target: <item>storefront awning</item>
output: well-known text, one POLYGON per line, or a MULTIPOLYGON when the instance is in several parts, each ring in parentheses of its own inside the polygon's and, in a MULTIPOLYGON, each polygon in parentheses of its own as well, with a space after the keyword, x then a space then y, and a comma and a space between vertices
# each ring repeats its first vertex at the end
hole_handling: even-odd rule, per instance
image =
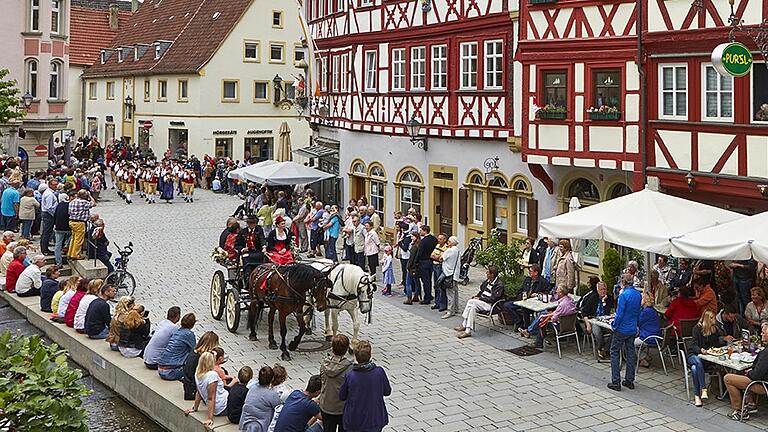
POLYGON ((338 149, 331 148, 323 145, 316 144, 311 146, 294 150, 293 152, 299 155, 309 158, 327 157, 330 158, 338 158, 338 149))

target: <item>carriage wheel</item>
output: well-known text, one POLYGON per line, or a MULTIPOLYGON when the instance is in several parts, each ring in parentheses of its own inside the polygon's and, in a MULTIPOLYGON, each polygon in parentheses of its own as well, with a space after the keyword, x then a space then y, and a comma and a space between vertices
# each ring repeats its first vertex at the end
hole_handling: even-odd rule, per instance
POLYGON ((241 314, 240 294, 235 289, 228 289, 226 297, 226 324, 229 331, 233 333, 237 332, 239 325, 241 314))
POLYGON ((223 314, 225 306, 225 294, 226 284, 223 272, 218 269, 214 274, 211 283, 209 299, 210 301, 211 312, 214 319, 220 320, 223 314))

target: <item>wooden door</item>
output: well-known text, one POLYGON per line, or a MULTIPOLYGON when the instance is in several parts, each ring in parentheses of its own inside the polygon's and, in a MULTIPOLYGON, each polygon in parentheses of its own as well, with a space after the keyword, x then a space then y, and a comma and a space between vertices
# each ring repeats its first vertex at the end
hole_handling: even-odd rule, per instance
POLYGON ((353 199, 356 201, 362 196, 366 195, 365 188, 365 180, 363 177, 351 176, 349 177, 350 185, 350 194, 349 199, 353 199))
POLYGON ((437 217, 439 218, 438 233, 444 233, 449 236, 454 235, 453 228, 453 190, 449 188, 436 188, 436 194, 438 198, 438 206, 436 210, 437 217))

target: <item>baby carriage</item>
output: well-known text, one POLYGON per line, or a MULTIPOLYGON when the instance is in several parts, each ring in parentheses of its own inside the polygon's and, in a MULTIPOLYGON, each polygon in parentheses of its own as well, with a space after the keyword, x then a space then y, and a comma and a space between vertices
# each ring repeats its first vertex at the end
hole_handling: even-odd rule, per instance
MULTIPOLYGON (((482 237, 474 237, 470 239, 468 248, 463 253, 461 257, 460 278, 459 282, 463 285, 467 285, 469 281, 469 277, 468 275, 470 267, 473 267, 477 265, 475 258, 478 251, 482 250, 482 237)), ((480 232, 481 236, 482 232, 480 232)))

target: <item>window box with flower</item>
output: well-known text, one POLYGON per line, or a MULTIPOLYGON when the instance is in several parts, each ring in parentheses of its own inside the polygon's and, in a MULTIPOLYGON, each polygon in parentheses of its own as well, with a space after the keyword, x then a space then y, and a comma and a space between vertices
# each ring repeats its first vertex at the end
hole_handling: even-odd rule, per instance
POLYGON ((558 1, 556 0, 528 0, 528 3, 532 5, 541 4, 546 4, 555 3, 558 1))
POLYGON ((621 116, 621 111, 619 111, 617 107, 603 105, 598 108, 590 107, 587 111, 590 120, 610 120, 612 121, 619 120, 621 116))
POLYGON ((565 107, 557 106, 548 104, 538 110, 536 114, 539 119, 548 120, 565 120, 567 113, 565 107))

